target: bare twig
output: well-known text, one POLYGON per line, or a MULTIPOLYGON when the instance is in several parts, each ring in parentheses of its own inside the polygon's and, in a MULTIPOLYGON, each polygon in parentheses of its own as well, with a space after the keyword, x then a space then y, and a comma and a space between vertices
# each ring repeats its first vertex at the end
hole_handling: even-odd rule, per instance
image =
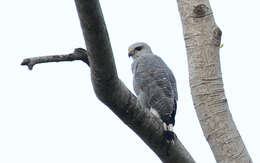
POLYGON ((42 63, 56 62, 71 61, 80 60, 84 62, 89 65, 88 56, 87 51, 85 49, 81 48, 76 48, 73 53, 65 55, 61 55, 43 56, 39 57, 27 58, 22 61, 21 65, 25 65, 28 66, 29 70, 32 70, 34 65, 42 63))

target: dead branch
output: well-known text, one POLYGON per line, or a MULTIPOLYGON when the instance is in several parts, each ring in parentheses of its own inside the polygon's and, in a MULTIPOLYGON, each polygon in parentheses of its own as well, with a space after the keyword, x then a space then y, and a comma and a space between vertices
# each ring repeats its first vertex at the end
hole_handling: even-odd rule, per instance
POLYGON ((42 63, 56 62, 73 61, 80 60, 84 62, 89 65, 88 56, 87 51, 84 49, 80 48, 76 48, 73 53, 65 55, 57 55, 45 56, 29 58, 24 59, 21 64, 22 65, 28 66, 28 69, 31 70, 32 70, 34 65, 42 63))

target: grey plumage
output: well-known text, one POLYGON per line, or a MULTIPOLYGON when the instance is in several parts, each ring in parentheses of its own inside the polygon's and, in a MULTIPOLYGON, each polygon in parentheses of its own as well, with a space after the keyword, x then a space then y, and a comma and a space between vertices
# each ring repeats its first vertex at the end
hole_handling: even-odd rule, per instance
POLYGON ((132 68, 133 78, 133 86, 138 99, 143 106, 150 109, 155 115, 159 116, 166 125, 165 129, 166 133, 166 138, 173 141, 173 133, 172 128, 175 123, 175 115, 176 113, 178 96, 176 86, 176 82, 174 76, 172 72, 160 57, 156 55, 154 55, 150 47, 145 43, 135 43, 129 47, 129 57, 133 58, 132 68))

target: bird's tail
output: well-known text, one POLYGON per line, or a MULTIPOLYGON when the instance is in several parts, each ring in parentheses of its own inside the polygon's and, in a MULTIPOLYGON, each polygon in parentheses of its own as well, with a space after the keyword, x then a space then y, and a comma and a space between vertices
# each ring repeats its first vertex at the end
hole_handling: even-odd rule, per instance
POLYGON ((164 125, 164 135, 166 139, 167 140, 174 143, 174 138, 173 125, 172 124, 168 124, 168 126, 165 122, 164 125))
POLYGON ((162 119, 163 123, 164 133, 164 137, 165 135, 166 140, 174 143, 174 136, 173 127, 175 123, 175 121, 174 116, 166 114, 168 115, 164 116, 161 117, 157 111, 158 110, 156 110, 153 108, 150 109, 150 110, 152 114, 153 114, 157 117, 161 119, 162 119))

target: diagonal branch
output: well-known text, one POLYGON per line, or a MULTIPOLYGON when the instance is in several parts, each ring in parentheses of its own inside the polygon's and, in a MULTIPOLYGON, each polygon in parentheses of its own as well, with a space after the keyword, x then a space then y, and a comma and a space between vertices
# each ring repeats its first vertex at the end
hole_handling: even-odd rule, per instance
POLYGON ((21 65, 23 65, 28 66, 29 70, 32 70, 34 65, 42 63, 56 62, 69 61, 81 60, 82 61, 89 65, 88 57, 87 52, 85 49, 80 48, 76 48, 73 53, 65 55, 60 55, 44 56, 31 58, 27 58, 22 61, 21 65))
POLYGON ((91 72, 92 83, 97 97, 106 105, 127 125, 156 153, 163 162, 168 163, 172 162, 177 163, 190 163, 194 161, 190 155, 178 139, 177 136, 175 145, 167 143, 167 142, 164 138, 162 121, 154 116, 146 108, 141 108, 135 96, 132 94, 118 77, 108 34, 100 6, 99 1, 95 0, 75 0, 76 5, 86 46, 90 55, 88 54, 91 72))

